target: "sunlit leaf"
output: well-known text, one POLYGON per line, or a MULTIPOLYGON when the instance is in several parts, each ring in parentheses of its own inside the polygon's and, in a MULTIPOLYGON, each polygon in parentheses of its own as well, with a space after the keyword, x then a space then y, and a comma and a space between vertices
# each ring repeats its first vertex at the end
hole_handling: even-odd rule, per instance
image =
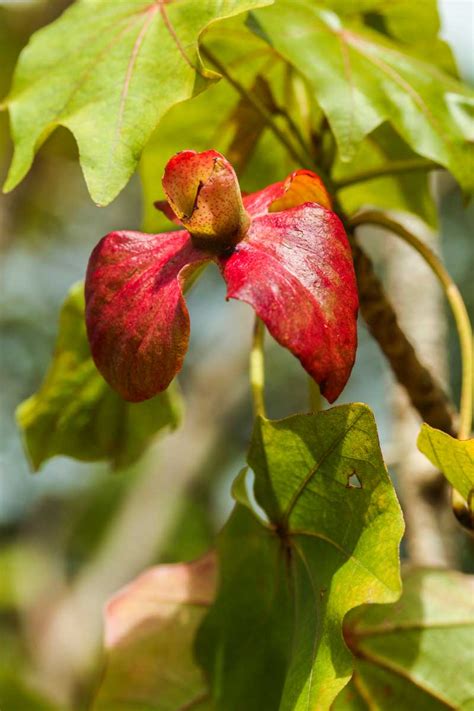
POLYGON ((35 152, 55 127, 61 125, 71 130, 77 140, 81 163, 92 198, 99 204, 106 205, 120 192, 134 171, 142 150, 164 113, 174 105, 202 91, 217 75, 204 68, 198 50, 199 36, 210 23, 269 3, 271 0, 216 0, 180 0, 176 2, 151 2, 147 0, 77 0, 57 21, 36 33, 21 54, 8 100, 15 151, 5 190, 13 189, 29 170, 35 152))
POLYGON ((114 596, 108 603, 105 613, 105 640, 107 656, 105 670, 93 711, 181 711, 191 708, 196 711, 211 711, 212 707, 206 682, 193 657, 193 641, 196 630, 214 596, 216 570, 214 555, 208 555, 193 563, 162 565, 151 568, 114 596))
POLYGON ((404 52, 402 47, 376 32, 357 24, 345 23, 336 15, 307 0, 280 0, 277 6, 255 12, 263 32, 275 48, 304 75, 326 115, 336 138, 342 160, 353 158, 361 140, 387 119, 408 144, 419 154, 438 162, 449 169, 466 191, 474 189, 474 173, 472 169, 472 112, 474 93, 432 65, 404 52))
POLYGON ((474 439, 464 440, 459 440, 443 432, 423 423, 417 443, 419 449, 446 477, 450 483, 462 496, 468 503, 470 510, 474 515, 474 439))
POLYGON ((319 0, 318 4, 343 16, 353 16, 357 15, 369 26, 395 39, 401 43, 406 51, 411 52, 449 72, 457 77, 457 69, 450 46, 439 37, 441 26, 437 0, 390 0, 349 0, 319 0))
POLYGON ((176 389, 172 385, 168 390, 149 402, 137 404, 125 403, 107 384, 97 370, 91 358, 85 330, 83 284, 77 284, 71 290, 61 311, 58 337, 52 363, 44 381, 38 392, 20 405, 17 411, 17 420, 23 435, 25 446, 33 467, 37 469, 49 458, 61 454, 85 461, 108 459, 116 466, 124 466, 130 464, 140 456, 153 437, 164 427, 176 428, 180 418, 180 399, 176 389))
POLYGON ((396 600, 400 592, 398 548, 403 529, 401 511, 381 456, 373 415, 365 405, 353 404, 310 415, 298 415, 279 421, 257 420, 248 461, 255 475, 255 496, 269 521, 259 519, 243 489, 243 474, 238 478, 233 492, 238 501, 218 543, 220 582, 216 601, 198 636, 198 656, 209 676, 218 709, 256 711, 327 709, 352 675, 353 660, 342 638, 342 624, 347 611, 365 602, 387 602, 396 600))
POLYGON ((474 631, 474 577, 451 571, 414 569, 404 577, 404 591, 399 601, 390 605, 364 607, 349 615, 344 628, 345 639, 356 659, 354 676, 350 684, 336 700, 332 711, 356 711, 370 709, 393 711, 408 709, 419 711, 467 710, 474 708, 474 646, 472 642, 474 631))

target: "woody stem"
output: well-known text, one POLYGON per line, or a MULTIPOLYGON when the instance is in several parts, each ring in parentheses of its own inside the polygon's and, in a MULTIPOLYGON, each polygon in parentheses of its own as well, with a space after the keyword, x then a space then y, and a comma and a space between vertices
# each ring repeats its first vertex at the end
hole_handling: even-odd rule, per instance
POLYGON ((473 403, 473 361, 472 330, 466 307, 459 291, 440 259, 425 243, 401 225, 383 214, 376 211, 368 211, 358 215, 351 220, 351 225, 371 224, 379 226, 392 232, 409 244, 420 254, 437 278, 443 290, 452 311, 459 339, 462 364, 462 379, 458 435, 459 439, 468 439, 471 430, 473 403))

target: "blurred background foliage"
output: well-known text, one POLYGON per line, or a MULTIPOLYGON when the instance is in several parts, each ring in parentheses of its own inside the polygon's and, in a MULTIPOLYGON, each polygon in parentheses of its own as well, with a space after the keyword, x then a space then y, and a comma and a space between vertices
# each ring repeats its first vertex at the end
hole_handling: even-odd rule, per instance
MULTIPOLYGON (((56 130, 42 148, 29 175, 14 192, 1 198, 0 223, 2 261, 1 354, 0 597, 0 700, 4 711, 85 708, 100 668, 101 607, 107 597, 146 566, 159 561, 189 560, 205 552, 230 509, 230 483, 243 462, 252 425, 246 368, 252 316, 244 304, 225 302, 224 284, 211 266, 188 298, 192 324, 190 351, 180 381, 187 409, 182 429, 154 443, 133 466, 112 471, 107 464, 82 463, 62 456, 46 461, 39 474, 31 474, 13 415, 18 404, 38 389, 50 361, 57 333, 59 309, 71 285, 83 277, 90 251, 102 235, 115 228, 171 229, 165 218, 153 208, 153 201, 162 198, 161 175, 168 157, 184 147, 199 150, 214 147, 225 152, 238 169, 243 190, 252 191, 283 177, 294 167, 277 142, 224 80, 203 94, 169 111, 143 154, 139 173, 109 207, 98 209, 88 195, 78 163, 75 142, 65 129, 56 130)), ((439 230, 445 260, 470 309, 474 313, 472 228, 474 224, 474 205, 465 206, 457 185, 446 175, 436 175, 429 185, 425 176, 413 174, 402 182, 386 178, 343 190, 341 199, 349 211, 364 202, 414 212, 439 230)), ((248 88, 254 90, 284 126, 289 119, 280 108, 288 105, 288 75, 267 53, 263 41, 248 32, 239 18, 208 31, 207 41, 248 88)), ((374 411, 388 464, 395 470, 400 453, 394 440, 390 407, 391 375, 362 323, 356 368, 340 402, 366 401, 374 411)), ((34 30, 54 20, 69 3, 65 0, 12 1, 0 3, 0 92, 3 97, 8 90, 15 61, 34 30)), ((272 418, 308 409, 307 379, 295 359, 267 339, 268 405, 272 418)), ((465 28, 472 22, 472 4, 446 0, 440 4, 443 37, 452 44, 463 79, 473 82, 473 40, 465 28)), ((351 165, 342 167, 335 156, 335 177, 361 166, 370 167, 390 157, 410 157, 410 150, 386 123, 378 129, 378 148, 367 139, 351 165)), ((301 107, 295 120, 312 124, 321 120, 318 107, 307 100, 303 85, 291 81, 292 101, 301 107)), ((449 320, 449 378, 454 400, 459 398, 460 373, 456 336, 449 320)), ((0 168, 4 176, 11 156, 7 117, 0 114, 0 168)), ((396 15, 384 19, 393 33, 409 43, 409 30, 396 15)), ((367 242, 383 272, 386 244, 379 237, 367 242)), ((451 56, 443 44, 435 44, 439 62, 454 72, 451 56)), ((474 569, 466 544, 459 544, 464 570, 474 569)), ((430 61, 435 47, 431 44, 424 49, 430 61)))

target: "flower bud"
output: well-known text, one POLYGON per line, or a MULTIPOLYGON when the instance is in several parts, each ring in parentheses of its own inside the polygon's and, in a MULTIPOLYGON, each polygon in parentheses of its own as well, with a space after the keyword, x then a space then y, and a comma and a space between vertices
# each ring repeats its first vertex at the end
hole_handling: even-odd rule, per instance
POLYGON ((202 153, 186 150, 175 155, 167 164, 163 178, 163 185, 169 204, 180 221, 196 240, 205 242, 208 247, 213 243, 222 248, 232 246, 243 238, 250 224, 250 218, 243 206, 238 179, 230 163, 218 152, 211 150, 202 153))

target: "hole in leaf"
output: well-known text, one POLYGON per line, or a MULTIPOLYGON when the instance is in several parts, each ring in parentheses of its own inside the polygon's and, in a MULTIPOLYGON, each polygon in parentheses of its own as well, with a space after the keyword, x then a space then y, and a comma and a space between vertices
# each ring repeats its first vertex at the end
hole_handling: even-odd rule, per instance
POLYGON ((354 469, 351 474, 348 476, 347 483, 347 488, 363 488, 362 482, 361 482, 354 469))

